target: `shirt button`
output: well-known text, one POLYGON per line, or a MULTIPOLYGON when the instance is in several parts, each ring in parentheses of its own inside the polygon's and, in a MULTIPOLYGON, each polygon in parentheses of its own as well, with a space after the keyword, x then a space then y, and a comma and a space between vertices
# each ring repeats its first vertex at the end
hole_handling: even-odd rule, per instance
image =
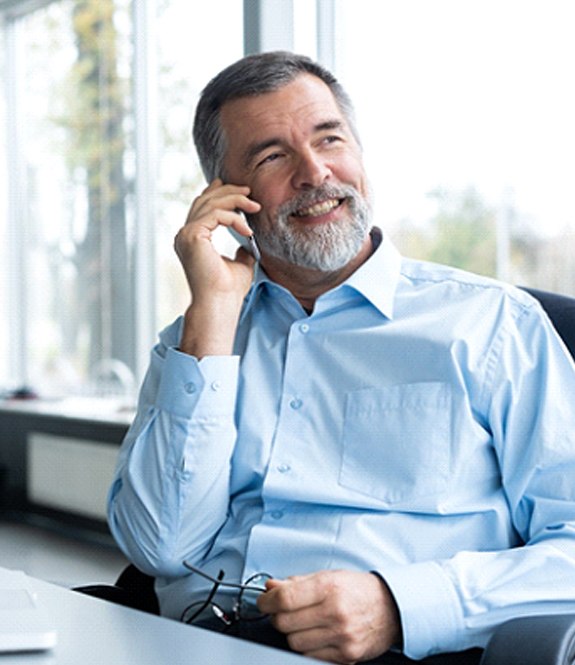
POLYGON ((193 382, 189 382, 185 384, 184 389, 187 394, 192 394, 196 392, 197 388, 195 383, 193 382))
POLYGON ((292 409, 297 410, 301 408, 303 404, 303 400, 297 398, 292 400, 291 399, 290 406, 292 409))
POLYGON ((305 323, 302 323, 299 328, 301 333, 305 334, 309 332, 310 328, 309 324, 305 323))
POLYGON ((211 388, 213 391, 217 391, 220 389, 221 385, 221 381, 217 380, 216 380, 211 383, 211 388))
POLYGON ((281 519, 282 518, 284 514, 283 511, 279 510, 275 510, 271 512, 271 515, 272 519, 277 520, 281 519))
POLYGON ((282 463, 284 464, 281 464, 276 467, 278 472, 284 474, 290 471, 291 470, 291 466, 288 464, 282 463))

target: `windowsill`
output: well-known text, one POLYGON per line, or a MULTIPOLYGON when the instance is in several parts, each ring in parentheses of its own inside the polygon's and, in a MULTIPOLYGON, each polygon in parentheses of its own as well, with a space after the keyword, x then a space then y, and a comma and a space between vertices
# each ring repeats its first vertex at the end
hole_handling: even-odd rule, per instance
POLYGON ((71 419, 126 425, 131 425, 135 412, 135 407, 127 403, 125 399, 115 398, 68 397, 60 399, 28 399, 24 400, 12 399, 0 400, 0 412, 8 412, 48 416, 71 419))

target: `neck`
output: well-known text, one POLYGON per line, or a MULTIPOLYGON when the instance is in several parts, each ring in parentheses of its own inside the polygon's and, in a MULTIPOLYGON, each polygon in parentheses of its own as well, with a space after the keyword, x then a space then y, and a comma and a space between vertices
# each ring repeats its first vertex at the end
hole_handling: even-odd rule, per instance
POLYGON ((372 237, 368 235, 359 252, 352 260, 339 270, 327 272, 293 266, 273 257, 265 256, 262 261, 262 266, 270 278, 290 291, 308 313, 313 311, 317 298, 328 291, 336 287, 350 277, 373 253, 372 237))

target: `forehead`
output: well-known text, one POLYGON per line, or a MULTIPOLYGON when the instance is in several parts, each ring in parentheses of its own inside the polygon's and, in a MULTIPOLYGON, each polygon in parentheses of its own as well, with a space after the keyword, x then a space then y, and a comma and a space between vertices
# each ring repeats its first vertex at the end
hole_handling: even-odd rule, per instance
POLYGON ((308 132, 321 123, 338 120, 347 128, 347 123, 330 89, 321 79, 309 74, 302 74, 278 90, 255 96, 238 98, 225 103, 221 110, 221 124, 230 150, 236 150, 259 138, 279 137, 296 132, 308 132))

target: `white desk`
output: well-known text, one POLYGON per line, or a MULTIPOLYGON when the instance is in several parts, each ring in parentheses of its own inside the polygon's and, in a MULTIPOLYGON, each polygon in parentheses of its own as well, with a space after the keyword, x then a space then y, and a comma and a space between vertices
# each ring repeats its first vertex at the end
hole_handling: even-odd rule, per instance
POLYGON ((248 665, 301 665, 317 661, 189 626, 167 619, 136 611, 36 580, 31 580, 31 587, 37 594, 38 604, 46 608, 53 619, 58 633, 58 643, 53 650, 40 653, 0 655, 0 665, 248 665))

